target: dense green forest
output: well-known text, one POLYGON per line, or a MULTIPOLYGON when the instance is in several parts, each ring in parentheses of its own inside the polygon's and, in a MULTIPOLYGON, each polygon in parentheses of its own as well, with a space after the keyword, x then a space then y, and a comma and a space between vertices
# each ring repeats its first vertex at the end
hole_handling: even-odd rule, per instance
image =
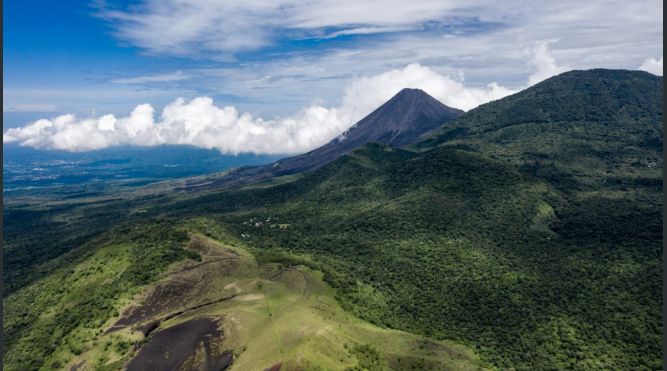
MULTIPOLYGON (((259 256, 283 255, 286 264, 305 263, 324 272, 324 277, 336 290, 336 297, 346 310, 377 325, 464 343, 474 349, 490 366, 502 369, 661 369, 662 360, 662 79, 647 73, 632 71, 593 70, 567 72, 509 97, 477 107, 407 151, 372 143, 313 172, 238 188, 113 198, 102 202, 58 203, 39 207, 30 203, 14 203, 5 208, 5 307, 5 350, 10 359, 22 356, 36 313, 51 304, 30 309, 26 297, 54 277, 63 277, 69 265, 111 244, 129 246, 123 253, 132 253, 132 246, 148 246, 141 270, 148 273, 140 277, 121 275, 108 297, 147 281, 170 262, 184 258, 178 233, 152 233, 154 227, 177 232, 179 221, 204 216, 239 239, 259 256)), ((85 320, 74 316, 52 324, 65 334, 85 320)), ((48 354, 49 342, 34 342, 43 354, 48 354)), ((110 312, 102 301, 89 304, 110 312)))
POLYGON ((419 155, 373 144, 296 182, 263 189, 217 193, 168 206, 179 213, 215 216, 255 247, 268 250, 283 249, 294 254, 308 254, 320 261, 330 283, 339 289, 339 299, 348 310, 377 324, 470 343, 499 367, 533 368, 655 368, 661 364, 661 192, 653 187, 636 187, 630 190, 586 191, 570 200, 553 185, 473 153, 444 147, 419 155), (289 194, 290 201, 279 200, 289 194))

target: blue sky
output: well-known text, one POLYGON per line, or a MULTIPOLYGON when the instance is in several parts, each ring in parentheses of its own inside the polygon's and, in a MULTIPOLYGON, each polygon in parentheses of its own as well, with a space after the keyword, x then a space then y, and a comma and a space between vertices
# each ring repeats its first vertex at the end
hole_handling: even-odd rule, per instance
POLYGON ((3 1, 4 68, 3 103, 4 141, 37 147, 81 151, 117 145, 189 144, 231 152, 302 152, 328 141, 403 87, 420 87, 447 104, 467 110, 479 104, 505 96, 561 72, 594 67, 640 69, 662 75, 662 2, 655 0, 634 1, 543 1, 438 0, 398 1, 266 0, 224 1, 141 0, 129 2, 107 1, 25 1, 3 1), (8 133, 8 128, 25 128, 8 133))
MULTIPOLYGON (((109 83, 114 79, 153 71, 170 70, 180 65, 195 65, 190 61, 180 61, 167 57, 148 57, 142 54, 140 49, 119 41, 111 35, 113 29, 110 24, 95 16, 97 9, 93 4, 82 1, 42 1, 29 0, 3 2, 3 45, 4 67, 3 71, 5 104, 4 110, 5 126, 16 126, 23 124, 22 117, 45 117, 44 113, 90 112, 94 109, 120 113, 129 111, 138 103, 132 99, 159 98, 159 94, 139 93, 136 88, 119 87, 109 83)), ((158 103, 165 103, 173 97, 154 100, 158 103)))

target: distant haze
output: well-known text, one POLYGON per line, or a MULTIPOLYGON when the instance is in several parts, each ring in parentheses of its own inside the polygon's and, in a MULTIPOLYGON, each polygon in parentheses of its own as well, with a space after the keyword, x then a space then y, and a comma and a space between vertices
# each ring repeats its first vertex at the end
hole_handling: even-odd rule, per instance
POLYGON ((80 153, 73 153, 62 151, 43 151, 6 144, 3 148, 3 186, 5 195, 13 195, 12 191, 33 187, 45 187, 57 185, 69 185, 86 183, 115 181, 148 183, 153 181, 220 172, 234 167, 265 164, 278 159, 282 156, 274 156, 246 154, 223 156, 218 151, 200 149, 189 146, 123 147, 80 153))

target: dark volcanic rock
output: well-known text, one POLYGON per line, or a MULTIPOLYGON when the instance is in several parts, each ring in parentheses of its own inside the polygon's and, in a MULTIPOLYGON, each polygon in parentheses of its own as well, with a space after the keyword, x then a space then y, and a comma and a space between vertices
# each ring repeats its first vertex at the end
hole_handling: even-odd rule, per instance
POLYGON ((199 349, 203 348, 205 353, 203 359, 203 368, 212 371, 225 370, 233 362, 233 355, 227 351, 216 355, 212 352, 211 341, 220 342, 224 336, 218 328, 218 324, 211 318, 196 318, 160 331, 154 334, 127 366, 128 371, 138 371, 151 370, 155 371, 166 370, 175 370, 182 366, 188 359, 192 361, 199 349))

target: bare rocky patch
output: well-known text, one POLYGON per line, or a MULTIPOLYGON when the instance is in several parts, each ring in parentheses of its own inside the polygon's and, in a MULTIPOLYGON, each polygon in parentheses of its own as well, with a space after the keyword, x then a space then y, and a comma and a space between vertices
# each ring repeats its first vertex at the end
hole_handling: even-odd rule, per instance
POLYGON ((211 371, 218 371, 227 369, 233 361, 233 353, 223 350, 222 345, 224 337, 223 333, 219 328, 217 319, 205 317, 192 319, 156 332, 127 365, 127 371, 139 371, 150 370, 159 371, 164 370, 191 369, 211 371))

